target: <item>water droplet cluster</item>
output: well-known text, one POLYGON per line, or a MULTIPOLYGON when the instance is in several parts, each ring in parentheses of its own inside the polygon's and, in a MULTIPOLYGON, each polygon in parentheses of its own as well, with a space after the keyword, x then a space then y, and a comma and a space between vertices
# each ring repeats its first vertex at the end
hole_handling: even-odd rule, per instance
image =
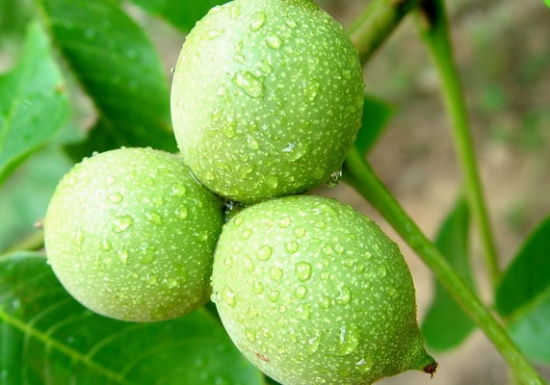
POLYGON ((217 246, 212 279, 214 298, 225 328, 243 354, 263 371, 283 384, 324 383, 367 384, 408 369, 421 369, 432 360, 425 351, 416 321, 415 293, 410 273, 397 246, 371 221, 350 207, 331 199, 308 195, 299 195, 270 200, 245 208, 234 216, 224 227, 217 246))
POLYGON ((172 118, 176 140, 185 160, 198 180, 214 192, 231 200, 248 203, 306 191, 322 183, 334 185, 340 180, 342 163, 359 129, 363 102, 363 79, 357 53, 340 25, 310 0, 272 1, 238 0, 214 9, 193 28, 182 48, 174 73, 171 100, 172 118))

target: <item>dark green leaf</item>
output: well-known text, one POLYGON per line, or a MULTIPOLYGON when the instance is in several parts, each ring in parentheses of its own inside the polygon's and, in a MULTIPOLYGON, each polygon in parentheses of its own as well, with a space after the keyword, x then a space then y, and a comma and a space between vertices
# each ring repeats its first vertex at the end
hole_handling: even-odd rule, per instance
POLYGON ((526 354, 530 358, 536 361, 550 363, 550 303, 550 215, 536 228, 522 246, 503 276, 496 294, 496 307, 498 311, 508 322, 508 329, 512 338, 526 354))
POLYGON ((178 319, 155 323, 130 323, 113 320, 95 314, 85 309, 68 295, 56 279, 44 257, 26 254, 13 256, 0 260, 0 359, 0 373, 3 383, 36 385, 53 384, 103 385, 108 384, 150 384, 177 385, 186 384, 201 385, 224 384, 255 385, 263 384, 263 376, 247 362, 232 344, 220 324, 202 309, 178 319))
POLYGON ((531 303, 536 302, 539 296, 544 296, 546 291, 550 290, 550 217, 548 217, 537 227, 525 242, 515 257, 503 276, 498 288, 496 295, 496 307, 500 314, 505 317, 513 315, 512 313, 531 303))
POLYGON ((72 148, 71 154, 78 160, 94 151, 102 151, 123 146, 148 146, 169 151, 176 151, 176 144, 171 131, 168 86, 159 57, 152 44, 141 29, 122 11, 117 3, 107 0, 42 0, 45 12, 42 14, 52 29, 56 43, 86 92, 92 99, 99 115, 98 122, 86 142, 72 148))
POLYGON ((217 5, 223 4, 229 1, 229 0, 148 0, 130 0, 134 3, 153 15, 162 17, 177 28, 185 32, 189 32, 193 27, 197 21, 201 19, 207 13, 209 9, 217 5))
POLYGON ((362 120, 362 125, 357 136, 355 143, 356 148, 363 154, 366 154, 372 147, 386 126, 393 114, 393 107, 385 102, 378 99, 372 96, 367 95, 364 100, 362 120))
POLYGON ((65 123, 68 116, 68 101, 65 92, 65 86, 59 69, 53 59, 48 37, 42 27, 37 24, 31 24, 29 28, 22 59, 15 69, 0 78, 0 182, 4 180, 25 158, 47 143, 59 130, 65 123))
MULTIPOLYGON (((440 283, 436 282, 434 300, 426 315, 422 324, 422 329, 426 342, 431 348, 441 351, 448 350, 460 344, 476 327, 454 299, 440 283)), ((460 199, 445 220, 440 229, 435 244, 453 267, 455 271, 473 287, 473 282, 469 265, 468 254, 469 212, 467 203, 464 199, 460 199)))

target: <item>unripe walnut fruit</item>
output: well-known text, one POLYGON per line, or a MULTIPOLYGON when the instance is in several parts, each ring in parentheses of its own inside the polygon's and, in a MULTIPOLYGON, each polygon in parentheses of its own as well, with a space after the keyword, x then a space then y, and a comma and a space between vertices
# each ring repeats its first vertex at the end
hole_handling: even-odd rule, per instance
POLYGON ((183 46, 174 73, 171 98, 171 106, 175 137, 186 162, 198 180, 214 192, 235 201, 250 202, 306 191, 338 174, 360 126, 363 101, 362 71, 357 53, 343 27, 311 0, 237 0, 212 9, 192 30, 183 46))
POLYGON ((213 251, 223 223, 221 201, 196 181, 182 161, 181 157, 155 150, 139 148, 124 148, 95 155, 77 165, 61 180, 50 202, 45 220, 45 243, 49 262, 60 281, 75 298, 93 311, 114 318, 130 321, 154 321, 178 317, 203 305, 209 299, 213 251))

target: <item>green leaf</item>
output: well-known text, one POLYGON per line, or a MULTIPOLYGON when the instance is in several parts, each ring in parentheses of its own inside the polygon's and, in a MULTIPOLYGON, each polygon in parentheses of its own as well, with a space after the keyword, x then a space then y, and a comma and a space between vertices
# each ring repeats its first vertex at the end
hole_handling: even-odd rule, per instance
POLYGON ((194 26, 196 22, 206 15, 209 9, 217 5, 225 4, 228 0, 145 0, 130 0, 134 3, 153 15, 163 18, 177 28, 185 32, 189 32, 194 26))
POLYGON ((33 23, 29 27, 22 58, 16 67, 10 72, 0 77, 0 182, 4 181, 9 174, 27 157, 44 145, 62 128, 68 117, 68 101, 65 91, 65 85, 59 69, 54 60, 47 35, 40 25, 33 23))
POLYGON ((99 116, 98 121, 85 142, 71 148, 70 154, 78 160, 94 151, 100 152, 123 146, 143 147, 148 146, 169 151, 176 151, 176 144, 171 130, 168 86, 158 54, 139 26, 123 12, 117 3, 109 0, 42 0, 44 10, 42 14, 47 24, 51 26, 54 38, 63 55, 87 94, 93 100, 99 116))
POLYGON ((512 338, 520 347, 528 357, 536 361, 550 363, 550 312, 550 260, 549 256, 550 244, 550 216, 548 216, 531 234, 522 246, 503 276, 496 293, 496 307, 498 311, 508 322, 508 329, 512 338))
POLYGON ((175 320, 155 323, 130 323, 113 320, 95 314, 81 306, 66 293, 53 274, 44 257, 36 255, 22 254, 0 259, 0 378, 7 384, 43 385, 48 384, 126 384, 201 385, 224 384, 257 385, 263 384, 263 376, 249 364, 233 345, 220 324, 202 309, 175 320))
POLYGON ((364 101, 362 119, 362 126, 359 131, 355 143, 356 147, 360 153, 365 154, 370 150, 383 131, 393 114, 394 108, 385 102, 373 96, 367 95, 364 101))
MULTIPOLYGON (((474 324, 454 299, 440 283, 436 281, 434 300, 425 317, 422 324, 422 330, 427 344, 435 350, 442 351, 452 349, 461 343, 475 328, 474 324)), ((468 245, 469 225, 470 221, 468 204, 464 199, 460 199, 446 218, 439 231, 435 242, 437 247, 453 267, 456 272, 473 288, 473 282, 468 257, 468 245)))
POLYGON ((550 0, 544 0, 544 2, 549 8, 550 6, 550 0))

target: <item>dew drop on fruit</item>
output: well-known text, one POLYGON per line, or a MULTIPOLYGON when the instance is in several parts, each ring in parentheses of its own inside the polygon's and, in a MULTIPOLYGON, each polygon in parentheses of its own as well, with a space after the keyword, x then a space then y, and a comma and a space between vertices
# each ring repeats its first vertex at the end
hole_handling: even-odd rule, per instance
POLYGON ((298 25, 297 24, 294 20, 287 19, 289 20, 286 20, 286 22, 287 26, 288 26, 293 29, 294 28, 298 25))
POLYGON ((292 241, 285 244, 285 249, 289 254, 293 254, 297 252, 299 247, 297 242, 292 241))
POLYGON ((156 284, 158 282, 158 278, 154 275, 152 274, 148 274, 147 277, 147 282, 152 285, 156 284))
POLYGON ((270 269, 269 273, 271 278, 275 281, 278 281, 282 279, 283 277, 283 270, 280 268, 276 266, 272 266, 270 269))
POLYGON ((279 291, 275 290, 274 290, 270 292, 269 291, 268 297, 271 302, 276 302, 278 299, 280 294, 279 291))
POLYGON ((256 334, 253 330, 247 329, 246 328, 245 335, 246 337, 249 342, 254 342, 256 338, 256 334))
POLYGON ((247 147, 253 150, 257 150, 261 147, 260 146, 257 140, 253 137, 249 135, 250 136, 247 136, 247 147))
POLYGON ((188 217, 188 209, 186 205, 181 205, 176 208, 175 213, 176 216, 181 219, 184 220, 188 217))
POLYGON ((342 178, 342 170, 340 169, 331 174, 327 181, 325 182, 328 187, 334 187, 338 185, 342 178))
POLYGON ((241 234, 241 238, 242 240, 246 240, 249 239, 252 235, 253 234, 252 230, 248 229, 245 229, 241 234))
POLYGON ((225 303, 231 307, 234 307, 236 304, 237 298, 236 300, 236 295, 228 286, 224 286, 224 287, 221 294, 222 299, 225 303))
POLYGON ((286 215, 284 216, 278 220, 278 226, 281 228, 286 228, 290 226, 292 221, 290 217, 286 215))
POLYGON ((272 175, 268 175, 266 176, 265 177, 265 183, 270 187, 274 189, 275 189, 278 187, 279 183, 279 181, 277 177, 272 175))
POLYGON ((330 308, 331 306, 331 299, 328 297, 324 295, 322 295, 319 300, 319 304, 321 308, 326 309, 330 308))
POLYGON ((113 222, 114 230, 114 231, 118 233, 122 232, 126 230, 133 225, 134 221, 132 217, 128 215, 125 215, 115 218, 113 222))
POLYGON ((230 15, 231 19, 235 20, 236 19, 240 16, 241 12, 241 6, 237 4, 232 4, 229 10, 230 15))
POLYGON ((279 49, 283 44, 283 40, 277 34, 273 33, 267 36, 266 41, 267 46, 273 49, 279 49))
POLYGON ((385 267, 381 265, 380 267, 379 265, 377 272, 378 272, 378 276, 381 278, 385 277, 387 273, 387 271, 385 267))
POLYGON ((308 320, 310 317, 311 311, 311 307, 307 304, 301 304, 297 309, 297 316, 304 320, 308 320))
POLYGON ((356 363, 355 366, 358 371, 365 373, 365 372, 369 372, 372 368, 373 363, 372 358, 368 357, 370 358, 363 358, 356 363))
POLYGON ((177 279, 173 278, 168 278, 166 281, 166 286, 170 289, 175 288, 179 286, 177 279))
POLYGON ((206 33, 206 38, 209 40, 213 40, 221 36, 225 33, 225 30, 223 29, 212 29, 206 33))
POLYGON ((338 290, 339 290, 338 296, 336 299, 337 303, 338 303, 342 305, 346 305, 350 303, 351 301, 351 291, 349 287, 345 286, 341 286, 338 290))
POLYGON ((256 258, 262 261, 266 261, 270 259, 272 255, 273 251, 273 250, 269 245, 265 245, 261 247, 260 247, 257 252, 256 254, 256 258))
POLYGON ((154 224, 159 225, 163 223, 163 220, 161 216, 157 212, 153 211, 145 211, 145 216, 148 221, 154 224))
POLYGON ((183 184, 179 183, 175 183, 171 188, 171 195, 174 196, 178 197, 185 196, 187 189, 183 184))
POLYGON ((250 29, 253 31, 257 31, 261 29, 265 23, 266 21, 266 15, 265 13, 260 11, 261 12, 256 12, 252 17, 252 21, 250 25, 250 29))
POLYGON ((296 263, 295 268, 295 273, 298 279, 299 280, 303 282, 304 281, 308 280, 311 276, 312 271, 312 267, 310 263, 303 261, 296 263))
POLYGON ((359 344, 360 340, 360 333, 358 329, 354 327, 344 325, 339 328, 337 343, 335 349, 336 354, 342 356, 347 355, 351 353, 356 349, 359 344))
POLYGON ((295 297, 299 299, 303 299, 307 293, 308 288, 302 285, 299 285, 294 291, 294 293, 295 297))
POLYGON ((333 251, 332 247, 330 245, 326 245, 324 246, 323 246, 322 250, 321 250, 324 255, 331 255, 333 251))
POLYGON ((264 290, 264 286, 262 282, 258 281, 255 281, 253 285, 253 290, 257 295, 262 294, 264 290))
POLYGON ((294 234, 298 239, 303 238, 306 234, 306 229, 302 227, 299 227, 294 230, 294 234))
POLYGON ((255 75, 249 71, 238 71, 232 79, 233 83, 242 90, 246 94, 251 97, 256 98, 262 98, 264 94, 264 87, 263 80, 255 75))
POLYGON ((340 255, 343 254, 344 250, 344 248, 341 244, 337 243, 334 247, 334 249, 336 252, 336 253, 340 255))
POLYGON ((254 271, 255 267, 253 262, 251 258, 249 256, 245 255, 242 259, 242 262, 245 270, 249 272, 250 272, 254 271))
POLYGON ((112 249, 112 245, 110 241, 108 239, 104 238, 101 241, 101 248, 105 251, 110 251, 112 249))
POLYGON ((308 342, 307 349, 310 354, 311 354, 315 353, 318 349, 320 345, 321 341, 321 336, 318 334, 317 333, 314 337, 310 338, 307 342, 308 342))
POLYGON ((117 255, 120 260, 125 264, 129 263, 128 262, 129 256, 129 252, 127 248, 126 247, 122 247, 122 248, 118 250, 117 255))
POLYGON ((117 177, 111 176, 107 176, 105 179, 106 182, 111 185, 115 183, 117 179, 115 178, 117 177))
POLYGON ((161 196, 156 196, 152 198, 152 200, 153 204, 158 207, 163 205, 164 203, 165 202, 163 197, 161 196))
POLYGON ((261 69, 259 70, 266 74, 269 74, 273 72, 273 68, 271 64, 270 64, 268 60, 264 59, 264 60, 259 61, 259 67, 257 68, 261 69))
POLYGON ((223 125, 220 130, 224 136, 230 139, 234 138, 237 134, 236 127, 236 121, 230 117, 223 125))

